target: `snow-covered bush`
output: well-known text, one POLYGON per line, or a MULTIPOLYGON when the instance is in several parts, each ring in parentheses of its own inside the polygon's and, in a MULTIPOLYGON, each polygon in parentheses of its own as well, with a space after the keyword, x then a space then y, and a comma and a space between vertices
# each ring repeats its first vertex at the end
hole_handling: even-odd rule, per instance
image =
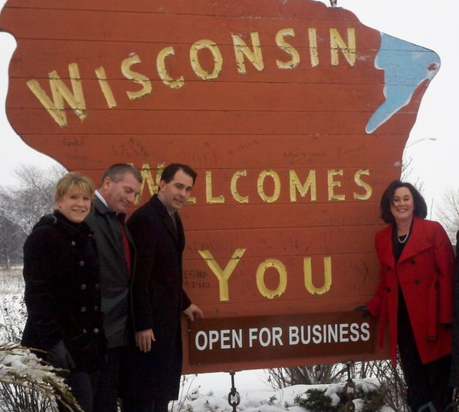
POLYGON ((0 344, 0 412, 33 412, 58 411, 57 402, 61 403, 70 411, 81 411, 64 380, 64 378, 58 375, 59 371, 42 361, 28 349, 18 345, 6 344, 0 344))
POLYGON ((295 399, 296 403, 310 412, 342 412, 346 411, 348 402, 359 404, 359 410, 363 412, 378 412, 384 405, 384 398, 380 391, 380 387, 375 383, 370 382, 367 380, 357 380, 353 382, 352 390, 345 383, 341 383, 329 385, 320 385, 314 388, 308 390, 295 399))

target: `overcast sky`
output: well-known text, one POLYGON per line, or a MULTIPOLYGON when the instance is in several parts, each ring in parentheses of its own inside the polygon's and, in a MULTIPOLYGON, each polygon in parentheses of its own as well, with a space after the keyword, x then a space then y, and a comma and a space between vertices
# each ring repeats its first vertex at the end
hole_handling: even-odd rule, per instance
POLYGON ((456 120, 459 116, 459 55, 455 45, 459 38, 459 1, 448 0, 338 0, 338 5, 352 11, 362 23, 380 31, 435 51, 441 57, 441 69, 429 86, 423 98, 416 122, 411 132, 405 153, 405 162, 411 158, 409 180, 414 183, 418 181, 423 183, 423 193, 430 208, 433 204, 433 217, 441 206, 443 193, 448 190, 459 190, 459 139, 456 120))
MULTIPOLYGON (((459 114, 458 94, 459 90, 459 53, 457 45, 459 38, 459 0, 338 0, 338 5, 353 12, 362 23, 372 28, 435 51, 440 56, 442 63, 440 71, 433 80, 424 96, 415 126, 412 130, 406 151, 406 158, 411 158, 409 181, 423 181, 423 192, 429 205, 433 205, 433 217, 437 208, 441 207, 441 197, 446 189, 459 189, 459 140, 457 128, 457 121, 459 114)), ((0 160, 0 170, 2 182, 11 180, 11 171, 19 164, 53 164, 50 159, 27 147, 11 128, 5 116, 5 100, 8 84, 8 65, 16 45, 13 37, 5 33, 0 33, 0 139, 1 143, 0 160)), ((0 0, 0 9, 5 4, 5 0, 0 0)), ((323 0, 324 4, 329 4, 328 0, 323 0)), ((251 0, 258 1, 262 4, 264 0, 251 0)))

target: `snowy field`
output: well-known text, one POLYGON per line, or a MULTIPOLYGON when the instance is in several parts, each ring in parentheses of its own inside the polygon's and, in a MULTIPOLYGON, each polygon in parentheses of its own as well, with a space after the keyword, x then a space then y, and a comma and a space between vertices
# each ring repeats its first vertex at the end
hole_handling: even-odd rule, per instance
MULTIPOLYGON (((296 385, 278 391, 271 385, 268 371, 262 370, 236 372, 234 376, 234 386, 240 398, 228 397, 233 387, 230 373, 216 373, 193 375, 187 375, 183 377, 179 400, 171 403, 170 408, 173 412, 183 411, 188 412, 232 412, 234 404, 230 405, 229 400, 233 403, 239 400, 236 410, 240 412, 274 412, 278 411, 303 412, 322 412, 347 411, 343 405, 343 398, 347 400, 345 388, 345 382, 329 385, 296 385), (324 409, 308 409, 298 405, 308 397, 307 390, 318 389, 331 399, 330 408, 324 409), (335 408, 339 405, 340 409, 335 408)), ((0 271, 0 294, 1 298, 0 313, 0 343, 18 343, 26 317, 25 308, 22 300, 23 290, 22 271, 18 268, 8 272, 0 271)), ((376 388, 376 380, 354 380, 359 394, 367 394, 376 388)), ((370 409, 358 398, 353 401, 355 412, 394 412, 392 408, 370 409)))

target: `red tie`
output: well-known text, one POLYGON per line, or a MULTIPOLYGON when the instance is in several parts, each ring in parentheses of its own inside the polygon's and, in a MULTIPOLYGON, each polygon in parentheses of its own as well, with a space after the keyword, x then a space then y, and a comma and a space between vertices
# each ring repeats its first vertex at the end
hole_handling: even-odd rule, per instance
POLYGON ((130 276, 131 274, 131 254, 130 247, 125 228, 122 222, 120 220, 120 225, 122 232, 123 236, 123 240, 125 255, 127 261, 129 273, 130 276))

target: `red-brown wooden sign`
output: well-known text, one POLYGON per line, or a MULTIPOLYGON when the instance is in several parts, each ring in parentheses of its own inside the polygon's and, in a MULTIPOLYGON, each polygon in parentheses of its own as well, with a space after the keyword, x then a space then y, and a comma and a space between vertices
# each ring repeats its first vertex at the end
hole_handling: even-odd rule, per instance
POLYGON ((11 125, 26 143, 60 161, 66 168, 85 172, 97 181, 107 167, 116 162, 131 162, 142 171, 145 181, 141 203, 155 191, 162 167, 169 162, 185 162, 199 172, 192 203, 180 212, 186 228, 185 286, 191 298, 204 310, 206 319, 193 323, 191 332, 186 331, 185 372, 198 372, 299 365, 373 358, 383 355, 374 349, 374 325, 353 315, 352 310, 372 297, 378 281, 378 265, 373 246, 374 234, 382 226, 378 214, 380 194, 391 180, 400 176, 402 153, 425 89, 440 66, 437 54, 364 26, 351 12, 309 0, 209 0, 127 1, 9 0, 1 14, 0 29, 12 33, 19 44, 10 65, 7 113, 11 125))

